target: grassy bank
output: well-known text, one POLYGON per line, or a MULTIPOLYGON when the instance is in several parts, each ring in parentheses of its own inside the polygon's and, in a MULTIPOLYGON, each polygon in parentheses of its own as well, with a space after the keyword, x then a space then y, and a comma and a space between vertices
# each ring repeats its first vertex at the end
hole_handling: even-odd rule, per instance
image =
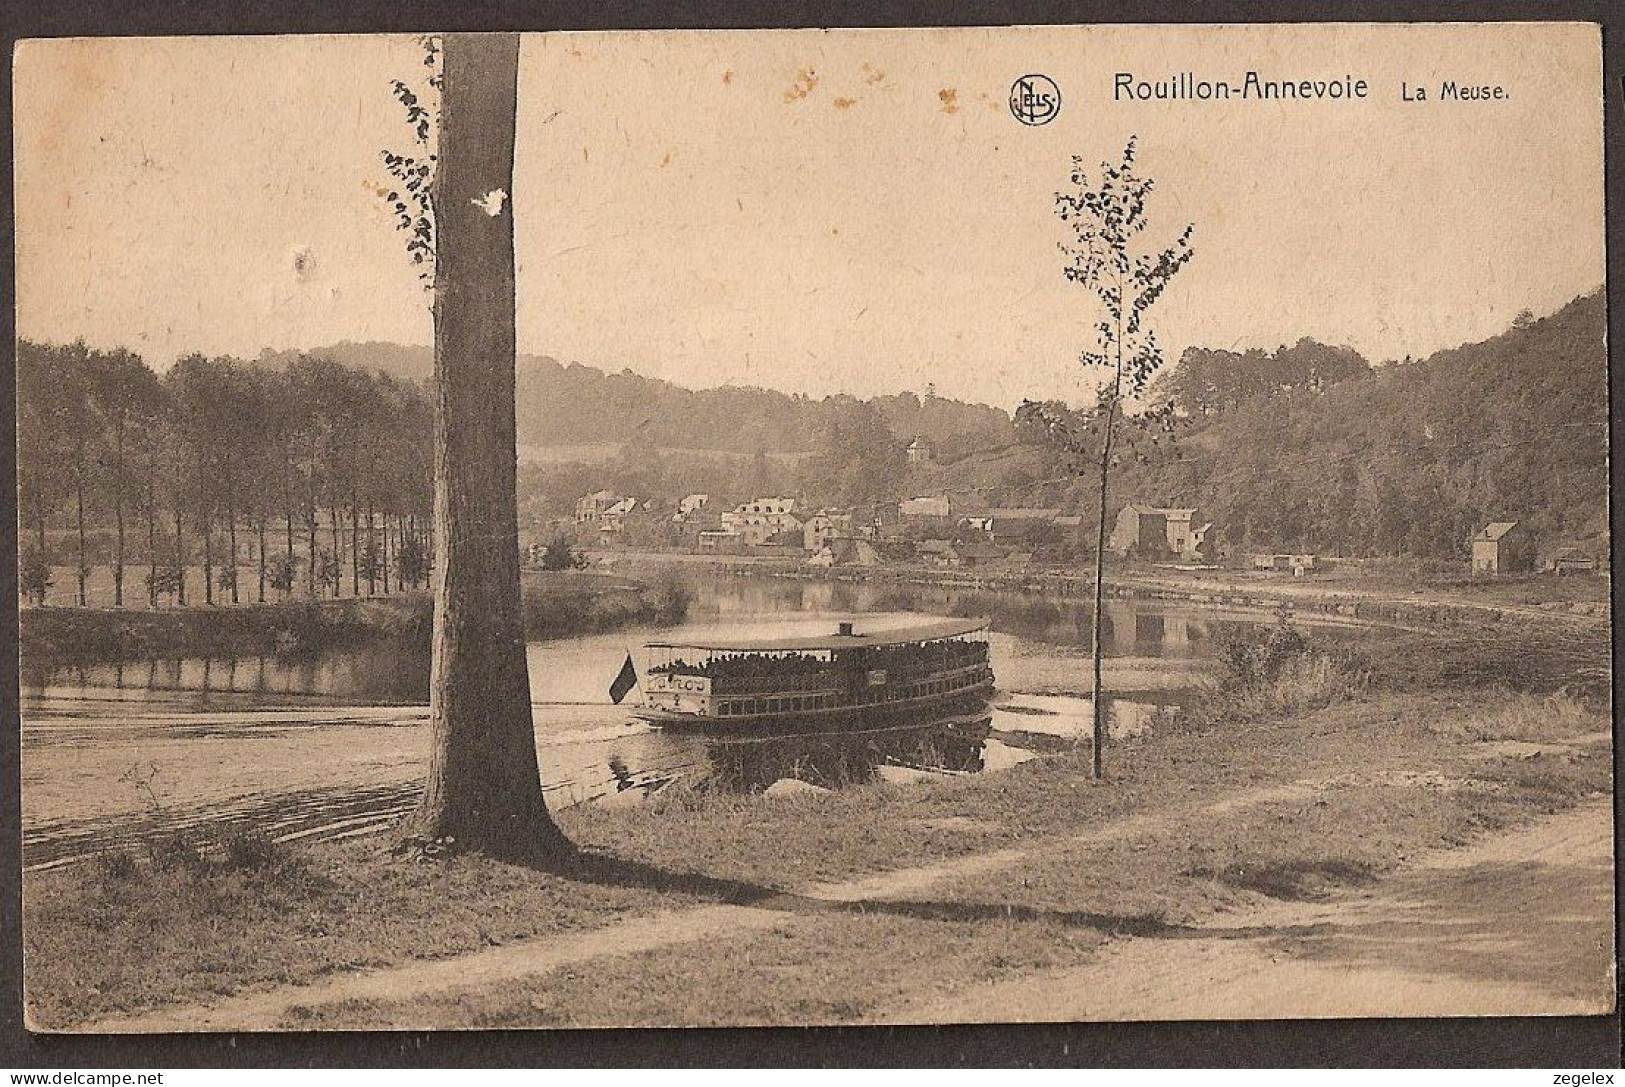
POLYGON ((291 1012, 286 1026, 352 1026, 409 1021, 454 1025, 666 1024, 674 1022, 853 1021, 880 1016, 909 992, 945 991, 1086 959, 1117 934, 1168 934, 1210 912, 1257 900, 1310 898, 1379 877, 1408 857, 1546 814, 1611 786, 1607 749, 1586 738, 1609 728, 1604 707, 1573 698, 1478 692, 1358 691, 1336 682, 1275 703, 1253 702, 1244 721, 1225 709, 1191 714, 1109 751, 1106 783, 1086 778, 1087 750, 1036 760, 996 774, 787 797, 737 796, 673 790, 638 808, 571 810, 561 820, 590 860, 574 873, 548 874, 467 857, 426 864, 393 858, 380 838, 172 859, 161 865, 109 863, 27 875, 24 886, 26 972, 30 1013, 37 1024, 58 1029, 165 1004, 195 1003, 371 967, 434 959, 549 934, 590 929, 625 916, 710 902, 753 903, 783 913, 768 933, 596 960, 590 972, 563 970, 494 990, 291 1012), (1026 850, 1020 862, 963 875, 911 895, 834 902, 807 894, 808 886, 1003 850, 1026 850))
POLYGON ((428 638, 431 601, 425 593, 379 597, 314 601, 302 600, 221 607, 195 607, 141 611, 104 608, 48 607, 23 609, 20 614, 20 648, 24 667, 204 656, 213 657, 271 654, 294 655, 320 647, 339 646, 377 637, 428 638))
MULTIPOLYGON (((432 630, 432 597, 423 591, 385 596, 157 610, 61 607, 25 608, 20 613, 21 655, 25 667, 176 658, 272 655, 293 656, 375 640, 393 640, 426 653, 432 630)), ((526 572, 522 582, 522 611, 526 637, 537 640, 601 632, 634 625, 664 625, 683 621, 691 597, 681 580, 666 576, 645 582, 570 571, 554 573, 526 572)))
POLYGON ((629 579, 581 571, 527 571, 522 580, 523 616, 526 636, 535 640, 606 632, 634 626, 659 626, 680 623, 687 615, 693 594, 684 580, 670 573, 657 573, 645 579, 629 579))

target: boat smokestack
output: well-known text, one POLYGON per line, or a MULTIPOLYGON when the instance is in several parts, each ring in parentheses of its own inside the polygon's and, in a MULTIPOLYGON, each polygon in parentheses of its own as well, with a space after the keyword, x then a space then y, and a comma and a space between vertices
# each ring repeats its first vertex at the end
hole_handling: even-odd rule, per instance
POLYGON ((839 636, 854 636, 853 623, 850 621, 842 621, 838 623, 838 628, 837 632, 839 636))

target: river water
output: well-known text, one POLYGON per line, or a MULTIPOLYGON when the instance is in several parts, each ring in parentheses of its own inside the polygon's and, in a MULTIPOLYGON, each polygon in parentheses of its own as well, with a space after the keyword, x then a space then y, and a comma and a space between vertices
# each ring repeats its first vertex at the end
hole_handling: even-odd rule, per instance
MULTIPOLYGON (((749 792, 789 777, 829 788, 878 778, 895 781, 1002 770, 1071 742, 1090 728, 1087 606, 1025 594, 973 592, 931 587, 752 579, 719 579, 700 587, 685 625, 535 643, 528 647, 531 693, 543 779, 549 806, 636 803, 671 785, 749 792), (607 689, 628 651, 643 672, 642 642, 650 638, 767 637, 828 633, 844 618, 870 632, 919 622, 922 616, 988 616, 997 693, 986 714, 872 731, 753 739, 672 734, 649 728, 609 701, 607 689)), ((390 643, 327 652, 293 661, 270 657, 142 661, 24 674, 22 686, 24 861, 27 868, 52 867, 175 829, 253 829, 281 839, 329 838, 375 831, 415 805, 427 754, 428 661, 418 648, 390 643)), ((1105 607, 1109 727, 1117 737, 1154 727, 1159 711, 1176 714, 1211 672, 1216 649, 1228 626, 1270 618, 1114 600, 1105 607)))

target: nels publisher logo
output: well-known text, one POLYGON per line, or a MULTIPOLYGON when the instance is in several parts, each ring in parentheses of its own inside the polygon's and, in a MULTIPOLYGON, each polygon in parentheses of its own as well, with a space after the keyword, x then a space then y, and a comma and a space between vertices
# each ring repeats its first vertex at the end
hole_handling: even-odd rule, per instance
POLYGON ((1039 74, 1029 74, 1018 78, 1011 87, 1009 102, 1012 115, 1024 124, 1032 126, 1043 125, 1054 119, 1060 110, 1061 98, 1058 87, 1049 77, 1039 74))

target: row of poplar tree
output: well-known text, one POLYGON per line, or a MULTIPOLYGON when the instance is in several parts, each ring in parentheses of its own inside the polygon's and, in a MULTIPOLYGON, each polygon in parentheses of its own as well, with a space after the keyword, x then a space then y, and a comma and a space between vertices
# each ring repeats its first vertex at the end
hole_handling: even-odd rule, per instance
POLYGON ((115 607, 139 598, 187 604, 188 572, 202 566, 204 604, 386 592, 428 584, 434 407, 425 387, 396 378, 302 355, 282 370, 194 354, 180 359, 160 376, 132 352, 24 342, 17 355, 18 495, 21 591, 39 604, 49 602, 56 565, 73 571, 78 605, 87 604, 86 581, 103 564, 111 570, 115 607), (126 584, 130 566, 147 570, 134 584, 126 584))

